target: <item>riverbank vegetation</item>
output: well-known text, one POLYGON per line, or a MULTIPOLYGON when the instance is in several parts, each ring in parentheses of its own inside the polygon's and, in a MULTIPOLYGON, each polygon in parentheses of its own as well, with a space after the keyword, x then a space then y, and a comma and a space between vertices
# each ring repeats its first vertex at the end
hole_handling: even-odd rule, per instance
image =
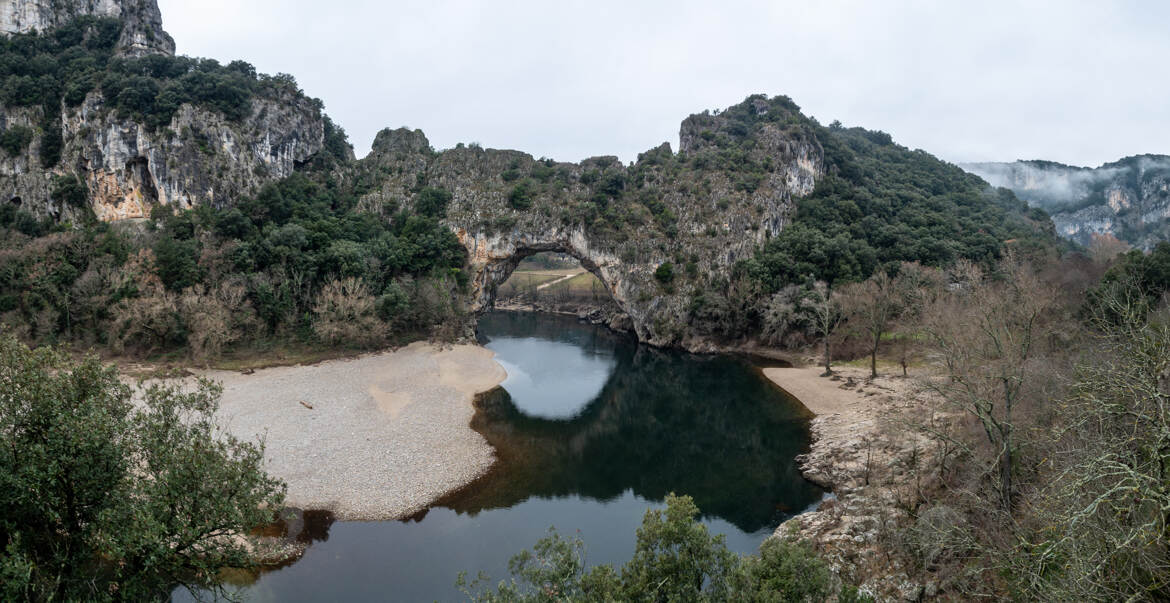
POLYGON ((914 368, 922 408, 898 427, 913 458, 913 485, 890 512, 880 546, 905 567, 917 568, 914 579, 961 598, 1011 598, 1060 601, 1159 600, 1170 596, 1170 546, 1164 470, 1170 461, 1164 415, 1170 394, 1165 375, 1170 362, 1169 243, 1148 254, 1134 252, 1097 262, 1075 252, 1043 263, 1009 254, 987 269, 973 262, 956 262, 943 270, 904 263, 893 278, 882 271, 862 283, 840 286, 834 295, 842 322, 831 334, 837 361, 861 360, 876 375, 880 355, 887 370, 914 368), (919 436, 934 443, 925 450, 913 442, 919 436))
POLYGON ((271 522, 283 499, 284 485, 268 477, 262 469, 263 447, 234 438, 213 420, 220 389, 204 380, 192 389, 158 384, 134 389, 122 383, 116 370, 91 356, 77 363, 49 347, 31 350, 5 334, 0 337, 0 516, 0 595, 7 601, 87 600, 163 600, 176 585, 216 589, 221 568, 252 566, 254 551, 244 536, 254 527, 271 522))
POLYGON ((667 495, 665 509, 648 511, 637 531, 634 557, 619 569, 608 565, 585 566, 585 544, 580 537, 565 539, 554 531, 528 551, 521 552, 508 562, 512 577, 493 586, 484 574, 469 583, 465 574, 458 581, 471 600, 485 603, 563 601, 782 601, 805 602, 823 601, 838 593, 838 602, 872 601, 848 585, 836 585, 827 564, 805 543, 778 538, 767 539, 758 555, 742 557, 727 549, 722 536, 712 536, 697 518, 699 511, 690 497, 667 495))
POLYGON ((78 228, 42 223, 10 205, 0 207, 0 320, 25 341, 40 344, 67 343, 79 346, 98 346, 116 353, 141 356, 177 353, 199 362, 210 361, 233 349, 261 349, 285 342, 362 349, 429 336, 439 324, 448 326, 447 338, 459 334, 461 305, 456 298, 465 286, 466 253, 453 234, 432 217, 400 212, 388 220, 351 210, 357 198, 326 175, 297 175, 272 184, 227 211, 205 207, 173 213, 163 206, 145 223, 114 226, 95 223, 78 228))

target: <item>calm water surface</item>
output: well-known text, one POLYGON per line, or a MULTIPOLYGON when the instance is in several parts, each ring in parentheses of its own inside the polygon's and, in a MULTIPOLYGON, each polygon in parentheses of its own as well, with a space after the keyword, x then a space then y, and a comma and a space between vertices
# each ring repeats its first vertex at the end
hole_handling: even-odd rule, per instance
POLYGON ((781 521, 820 500, 821 491, 801 478, 792 457, 808 449, 808 422, 804 409, 768 382, 745 360, 723 356, 698 356, 640 346, 628 338, 563 317, 526 313, 492 313, 480 319, 480 338, 510 373, 501 388, 481 397, 472 426, 494 446, 500 460, 486 476, 411 520, 400 522, 334 522, 318 517, 314 542, 302 559, 287 567, 263 574, 239 593, 255 601, 373 600, 420 601, 463 599, 453 585, 459 571, 485 571, 495 580, 506 577, 507 558, 535 543, 553 525, 563 534, 580 534, 586 543, 587 562, 621 564, 633 554, 634 532, 647 508, 660 506, 669 491, 693 496, 712 532, 725 534, 729 548, 751 554, 781 521))

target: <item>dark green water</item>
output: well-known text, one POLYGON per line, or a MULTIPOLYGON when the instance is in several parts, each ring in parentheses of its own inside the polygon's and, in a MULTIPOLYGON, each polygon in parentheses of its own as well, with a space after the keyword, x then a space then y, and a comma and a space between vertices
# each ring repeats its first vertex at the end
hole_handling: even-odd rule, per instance
POLYGON ((316 522, 316 541, 298 563, 264 574, 240 593, 254 601, 362 600, 424 601, 462 599, 453 582, 460 571, 487 571, 495 580, 505 577, 508 557, 530 546, 554 525, 563 534, 580 534, 587 544, 587 562, 621 564, 633 554, 635 530, 647 508, 658 506, 669 491, 693 496, 712 532, 724 533, 732 550, 751 554, 781 521, 821 500, 821 491, 801 478, 793 458, 808 449, 808 422, 802 407, 764 379, 746 360, 724 356, 698 356, 640 346, 628 338, 568 318, 528 313, 492 313, 480 319, 480 338, 510 373, 502 388, 482 396, 472 425, 496 448, 499 461, 487 475, 411 520, 400 522, 316 522))

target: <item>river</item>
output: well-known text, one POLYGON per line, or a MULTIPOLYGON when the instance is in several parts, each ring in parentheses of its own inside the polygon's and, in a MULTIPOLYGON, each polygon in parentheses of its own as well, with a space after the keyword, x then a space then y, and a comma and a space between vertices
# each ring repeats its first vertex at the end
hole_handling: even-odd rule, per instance
POLYGON ((494 580, 505 578, 508 558, 533 544, 553 526, 563 535, 578 535, 585 541, 587 564, 622 564, 633 554, 635 531, 648 507, 660 507, 667 492, 692 495, 711 531, 725 535, 730 549, 749 554, 785 519, 820 501, 821 491, 801 477, 793 458, 809 448, 808 414, 801 405, 767 381, 749 361, 731 356, 701 356, 640 346, 630 338, 565 317, 531 313, 494 312, 479 320, 480 343, 493 350, 509 375, 501 387, 480 397, 472 426, 495 447, 499 460, 487 475, 409 520, 393 522, 333 522, 327 514, 311 514, 313 543, 300 561, 244 579, 234 590, 251 601, 383 600, 420 601, 464 599, 454 585, 458 572, 486 572, 494 580))

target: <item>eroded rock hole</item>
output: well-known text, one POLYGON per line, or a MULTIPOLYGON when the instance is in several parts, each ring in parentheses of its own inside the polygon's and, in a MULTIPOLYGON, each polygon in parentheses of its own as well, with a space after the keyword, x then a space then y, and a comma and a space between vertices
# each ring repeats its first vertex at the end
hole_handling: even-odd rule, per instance
POLYGON ((620 311, 603 282, 571 255, 552 251, 536 253, 522 259, 505 282, 497 288, 496 307, 503 309, 533 309, 552 312, 574 314, 582 317, 610 315, 620 311))

